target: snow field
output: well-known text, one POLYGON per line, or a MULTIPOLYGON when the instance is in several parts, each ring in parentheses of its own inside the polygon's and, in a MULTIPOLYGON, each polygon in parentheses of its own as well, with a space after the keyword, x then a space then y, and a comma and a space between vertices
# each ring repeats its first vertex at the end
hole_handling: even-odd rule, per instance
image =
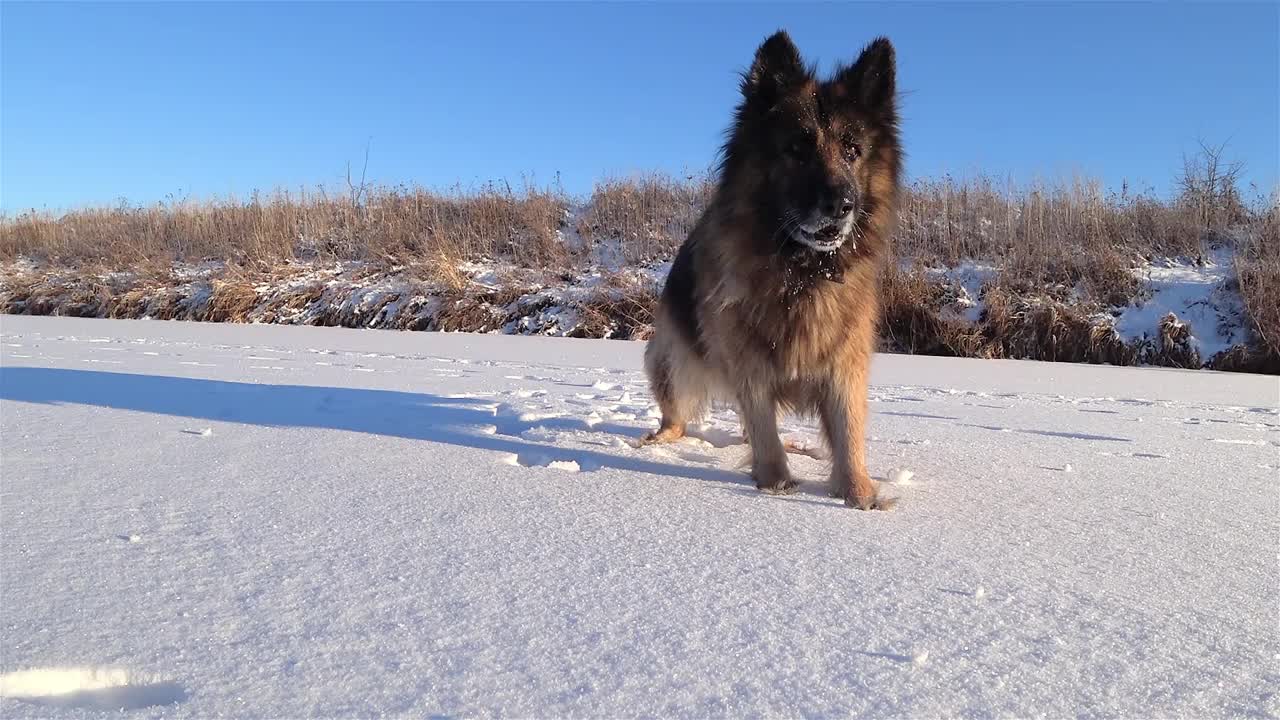
MULTIPOLYGON (((118 706, 157 716, 837 716, 1280 716, 1278 609, 1280 390, 1275 377, 878 355, 873 369, 868 450, 872 473, 900 504, 889 514, 851 511, 825 495, 826 460, 797 452, 788 456, 802 489, 788 498, 761 496, 738 466, 745 452, 732 411, 718 411, 682 443, 637 449, 629 442, 656 423, 636 343, 534 338, 5 316, 0 323, 0 710, 4 717, 79 716, 118 706)), ((813 448, 819 435, 812 422, 788 419, 782 430, 795 449, 813 448)))

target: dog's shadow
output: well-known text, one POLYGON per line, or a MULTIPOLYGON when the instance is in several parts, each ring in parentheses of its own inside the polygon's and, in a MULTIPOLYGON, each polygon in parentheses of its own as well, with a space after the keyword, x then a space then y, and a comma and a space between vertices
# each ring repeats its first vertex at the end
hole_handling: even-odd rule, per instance
POLYGON ((272 427, 322 428, 441 443, 524 456, 534 455, 551 460, 577 461, 584 465, 727 484, 735 490, 751 485, 747 474, 709 467, 694 467, 578 448, 570 449, 519 438, 520 433, 538 425, 556 429, 581 429, 632 437, 641 435, 642 428, 610 424, 589 425, 575 418, 550 418, 529 423, 495 416, 491 400, 385 390, 313 386, 260 384, 177 377, 52 368, 0 367, 0 400, 46 404, 78 404, 199 419, 272 427))

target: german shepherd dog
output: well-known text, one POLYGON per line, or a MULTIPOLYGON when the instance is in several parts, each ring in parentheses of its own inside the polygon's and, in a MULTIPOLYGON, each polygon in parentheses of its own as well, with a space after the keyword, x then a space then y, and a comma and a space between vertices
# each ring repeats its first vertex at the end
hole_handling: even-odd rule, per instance
POLYGON ((829 79, 819 80, 813 67, 806 67, 789 35, 779 30, 758 48, 751 68, 743 74, 740 103, 726 141, 714 197, 677 254, 659 302, 654 334, 645 352, 646 373, 662 412, 660 428, 641 439, 642 444, 669 442, 684 437, 687 422, 699 420, 713 399, 735 402, 751 452, 751 474, 760 491, 777 494, 795 491, 777 424, 779 413, 787 411, 819 416, 832 459, 831 494, 860 509, 887 509, 892 501, 879 496, 865 465, 864 437, 869 367, 876 343, 879 308, 879 271, 894 224, 901 185, 894 49, 885 37, 870 42, 853 65, 840 67, 829 79))

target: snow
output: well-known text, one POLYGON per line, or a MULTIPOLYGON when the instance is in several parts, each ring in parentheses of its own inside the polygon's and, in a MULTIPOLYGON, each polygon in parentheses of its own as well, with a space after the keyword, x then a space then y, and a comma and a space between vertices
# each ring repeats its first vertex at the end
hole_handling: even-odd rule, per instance
POLYGON ((985 308, 982 296, 983 287, 986 283, 994 281, 999 273, 999 269, 994 265, 967 260, 962 260, 952 267, 933 268, 930 272, 931 278, 953 289, 955 296, 950 308, 970 325, 977 325, 985 308))
POLYGON ((1203 264, 1197 265, 1170 259, 1146 265, 1133 271, 1143 284, 1149 297, 1121 309, 1115 327, 1120 336, 1126 340, 1157 337, 1160 319, 1172 312, 1180 323, 1190 323, 1194 343, 1203 361, 1244 341, 1244 311, 1237 291, 1228 288, 1228 283, 1235 275, 1230 249, 1221 248, 1212 252, 1203 264))
POLYGON ((175 704, 185 699, 185 692, 174 683, 159 681, 118 669, 67 668, 33 670, 13 672, 0 677, 0 697, 19 699, 35 706, 47 708, 84 709, 110 712, 175 704))
MULTIPOLYGON (((881 486, 900 501, 893 512, 858 512, 825 495, 826 460, 789 454, 802 491, 786 498, 758 494, 738 464, 745 452, 733 412, 720 409, 684 443, 638 448, 627 442, 655 426, 638 343, 488 335, 2 316, 0 331, 0 717, 87 717, 117 706, 163 717, 514 716, 524 717, 965 716, 1273 717, 1279 714, 1280 385, 1274 377, 1188 371, 877 355, 872 374, 868 455, 874 477, 910 480, 881 486)), ((785 433, 799 445, 817 443, 812 422, 787 418, 785 433)))
POLYGON ((893 468, 888 471, 885 482, 896 485, 906 485, 911 484, 911 480, 915 474, 912 471, 898 468, 893 468))

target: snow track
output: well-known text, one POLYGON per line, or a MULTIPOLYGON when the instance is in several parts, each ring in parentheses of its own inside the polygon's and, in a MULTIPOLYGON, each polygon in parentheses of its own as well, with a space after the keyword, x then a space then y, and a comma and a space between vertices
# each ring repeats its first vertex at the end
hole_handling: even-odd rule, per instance
POLYGON ((763 497, 748 482, 734 413, 719 410, 682 443, 637 449, 631 441, 656 424, 636 342, 4 316, 0 332, 0 716, 80 716, 116 706, 172 717, 260 716, 997 716, 1266 717, 1280 716, 1280 471, 1280 381, 1268 376, 880 355, 873 370, 868 450, 872 473, 900 503, 892 513, 858 513, 827 497, 816 426, 803 419, 783 423, 801 492, 787 497, 763 497))

